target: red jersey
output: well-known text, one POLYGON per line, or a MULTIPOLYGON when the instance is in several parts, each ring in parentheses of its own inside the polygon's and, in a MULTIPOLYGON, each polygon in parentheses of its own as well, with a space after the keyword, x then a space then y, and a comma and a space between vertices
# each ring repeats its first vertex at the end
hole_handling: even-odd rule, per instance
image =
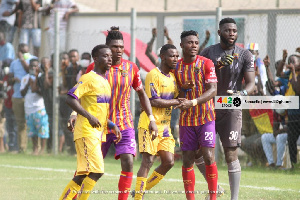
MULTIPOLYGON (((129 61, 124 59, 122 59, 120 64, 118 65, 111 66, 110 70, 106 71, 106 77, 111 87, 112 91, 110 102, 109 115, 109 119, 116 124, 121 131, 129 128, 133 128, 133 120, 132 115, 130 109, 130 97, 131 87, 137 91, 144 89, 141 81, 140 76, 139 70, 135 63, 129 61)), ((87 73, 94 69, 94 62, 87 67, 86 73, 87 73)), ((110 134, 113 131, 109 131, 110 134)))
MULTIPOLYGON (((194 80, 195 84, 194 88, 186 93, 186 98, 190 100, 200 97, 205 91, 205 83, 210 83, 217 82, 217 78, 215 72, 215 66, 211 60, 201 56, 197 55, 195 61, 191 63, 184 63, 183 58, 179 60, 175 69, 174 72, 179 88, 188 80, 194 80)), ((213 98, 205 103, 192 107, 187 110, 181 110, 179 124, 182 126, 199 126, 211 121, 215 120, 215 116, 213 98)))

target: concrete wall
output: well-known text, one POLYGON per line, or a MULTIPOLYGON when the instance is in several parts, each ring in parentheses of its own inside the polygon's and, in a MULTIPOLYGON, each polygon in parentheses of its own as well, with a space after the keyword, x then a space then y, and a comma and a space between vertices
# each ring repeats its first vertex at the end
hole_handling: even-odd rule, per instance
MULTIPOLYGON (((105 37, 102 31, 108 30, 112 26, 119 26, 121 30, 130 33, 130 13, 116 14, 111 13, 106 16, 103 14, 84 14, 80 13, 70 17, 67 40, 67 50, 74 49, 72 48, 78 49, 81 54, 86 51, 90 52, 94 46, 101 43, 105 43, 105 37)), ((151 39, 151 29, 162 23, 169 29, 169 34, 173 41, 175 46, 180 50, 180 35, 183 30, 183 21, 186 19, 214 19, 215 17, 213 13, 209 14, 201 13, 198 15, 194 13, 181 15, 183 13, 170 13, 164 16, 164 21, 157 21, 157 15, 154 13, 150 13, 148 17, 147 14, 137 16, 137 28, 136 37, 146 43, 151 39)), ((276 20, 277 20, 276 29, 268 34, 276 34, 276 39, 275 60, 281 59, 282 49, 287 49, 289 53, 294 53, 296 48, 300 45, 300 28, 299 30, 300 13, 298 12, 293 13, 290 10, 290 14, 278 14, 276 20)), ((244 35, 242 35, 245 45, 249 42, 254 42, 259 43, 260 49, 260 56, 263 57, 267 54, 268 28, 268 16, 267 11, 264 13, 256 14, 237 12, 224 12, 223 17, 234 17, 245 18, 244 35)), ((153 50, 156 52, 158 48, 155 41, 153 50)), ((44 46, 42 55, 46 55, 47 51, 44 46)), ((204 34, 206 27, 203 27, 203 32, 198 34, 204 34)), ((210 36, 214 38, 215 34, 210 36)))

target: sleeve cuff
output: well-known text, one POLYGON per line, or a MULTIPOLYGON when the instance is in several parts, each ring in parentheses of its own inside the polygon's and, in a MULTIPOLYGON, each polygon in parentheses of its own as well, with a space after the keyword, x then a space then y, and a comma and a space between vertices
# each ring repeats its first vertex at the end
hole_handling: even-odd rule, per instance
POLYGON ((75 94, 67 92, 69 93, 66 94, 76 99, 77 101, 78 99, 78 98, 75 94))

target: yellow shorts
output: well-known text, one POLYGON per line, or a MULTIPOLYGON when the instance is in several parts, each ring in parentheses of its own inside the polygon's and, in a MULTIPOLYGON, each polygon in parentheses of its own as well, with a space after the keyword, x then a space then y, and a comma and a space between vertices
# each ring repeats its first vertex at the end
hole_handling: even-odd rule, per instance
POLYGON ((91 172, 96 173, 104 173, 104 163, 101 148, 101 141, 99 138, 93 137, 83 137, 76 140, 75 139, 75 144, 77 155, 77 175, 87 175, 91 172))
POLYGON ((146 152, 152 155, 156 155, 158 151, 162 150, 165 151, 170 152, 174 155, 175 141, 173 137, 171 133, 169 137, 163 137, 163 135, 159 133, 157 138, 154 140, 152 140, 152 134, 151 136, 148 130, 149 129, 139 128, 138 132, 139 146, 139 150, 142 154, 142 152, 146 152))

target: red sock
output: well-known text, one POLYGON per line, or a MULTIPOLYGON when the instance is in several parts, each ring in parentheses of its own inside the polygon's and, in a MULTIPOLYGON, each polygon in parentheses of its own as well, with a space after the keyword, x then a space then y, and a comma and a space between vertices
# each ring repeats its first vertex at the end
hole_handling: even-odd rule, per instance
MULTIPOLYGON (((77 199, 77 195, 79 194, 76 194, 73 198, 73 200, 76 200, 77 199)), ((77 173, 77 171, 75 171, 74 176, 75 177, 77 173)))
POLYGON ((131 172, 127 172, 121 171, 121 173, 118 186, 119 187, 119 191, 118 200, 127 200, 128 198, 129 192, 130 194, 132 179, 133 173, 131 172))
POLYGON ((194 190, 195 184, 195 175, 193 167, 187 168, 182 167, 182 174, 184 186, 187 200, 195 200, 194 190))
POLYGON ((206 165, 206 179, 208 184, 208 188, 210 195, 210 200, 215 200, 217 196, 217 184, 218 174, 216 162, 214 162, 214 163, 210 165, 206 165))

